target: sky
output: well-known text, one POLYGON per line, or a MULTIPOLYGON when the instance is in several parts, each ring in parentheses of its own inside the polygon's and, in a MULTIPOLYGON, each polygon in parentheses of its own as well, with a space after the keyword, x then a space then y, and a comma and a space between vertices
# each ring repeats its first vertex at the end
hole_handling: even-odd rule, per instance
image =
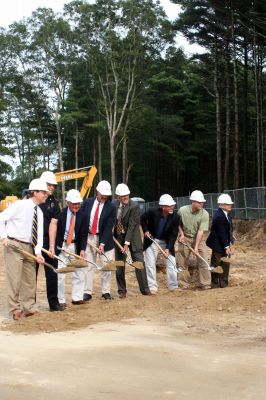
MULTIPOLYGON (((68 3, 73 0, 0 0, 0 27, 7 28, 11 24, 16 21, 18 22, 20 20, 24 17, 29 17, 32 13, 35 10, 39 7, 52 8, 56 12, 62 12, 64 4, 68 3)), ((180 6, 172 3, 170 0, 160 0, 161 4, 163 7, 169 19, 175 19, 180 9, 180 6)), ((189 45, 185 38, 179 35, 178 34, 177 41, 177 46, 183 48, 185 52, 189 55, 199 50, 199 48, 195 45, 189 45)))

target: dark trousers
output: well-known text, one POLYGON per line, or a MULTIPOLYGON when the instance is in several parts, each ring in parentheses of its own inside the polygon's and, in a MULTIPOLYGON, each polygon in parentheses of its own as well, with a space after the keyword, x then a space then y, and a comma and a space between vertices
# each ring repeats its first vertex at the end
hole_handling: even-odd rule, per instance
MULTIPOLYGON (((47 298, 50 309, 59 304, 58 297, 58 282, 57 275, 51 268, 44 266, 45 272, 46 282, 46 286, 47 298)), ((43 253, 42 254, 46 262, 50 264, 55 268, 57 268, 57 260, 50 258, 47 254, 43 253)), ((36 280, 37 278, 39 265, 37 263, 36 270, 36 280)))
POLYGON ((221 258, 226 256, 226 253, 219 253, 212 251, 211 262, 212 267, 221 266, 223 270, 223 274, 212 273, 212 286, 217 287, 225 288, 227 285, 228 287, 229 279, 230 263, 225 262, 221 261, 221 258))
MULTIPOLYGON (((149 290, 145 266, 144 265, 144 269, 136 269, 135 267, 135 272, 139 287, 141 293, 145 295, 150 292, 149 290)), ((125 272, 125 267, 117 267, 116 272, 116 278, 118 289, 118 293, 127 293, 126 285, 125 272)), ((142 249, 134 252, 130 245, 129 247, 133 263, 135 261, 144 262, 143 253, 142 249)), ((115 245, 115 252, 116 260, 120 260, 125 261, 126 257, 115 245)), ((117 239, 122 246, 124 245, 124 236, 122 235, 117 237, 117 239)))

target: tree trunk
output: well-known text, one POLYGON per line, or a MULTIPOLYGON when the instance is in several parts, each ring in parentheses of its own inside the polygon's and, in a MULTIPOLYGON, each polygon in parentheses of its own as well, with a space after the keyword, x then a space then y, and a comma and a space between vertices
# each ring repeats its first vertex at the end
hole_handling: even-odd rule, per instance
POLYGON ((256 135, 257 141, 256 145, 257 153, 257 182, 258 186, 261 186, 261 144, 260 123, 260 109, 259 94, 258 73, 257 51, 256 36, 255 29, 254 32, 254 47, 253 51, 254 61, 254 70, 255 86, 256 108, 257 113, 256 114, 256 122, 257 120, 256 129, 256 135))
MULTIPOLYGON (((98 171, 99 181, 103 180, 102 179, 102 136, 100 132, 99 131, 98 138, 98 171)), ((94 160, 94 164, 96 164, 96 160, 94 160)))
POLYGON ((229 169, 230 144, 230 60, 229 47, 227 43, 226 53, 225 72, 225 86, 226 84, 225 91, 226 91, 225 95, 226 99, 225 98, 226 106, 226 117, 225 138, 225 151, 224 172, 224 189, 228 189, 229 187, 228 183, 229 169))
POLYGON ((220 109, 220 95, 218 85, 218 58, 217 45, 216 43, 215 52, 215 59, 214 80, 215 101, 216 105, 216 147, 217 169, 217 189, 220 194, 222 191, 222 173, 221 144, 221 130, 220 109))
POLYGON ((234 15, 232 10, 231 14, 232 28, 232 41, 233 49, 232 53, 233 69, 233 75, 234 97, 234 125, 235 123, 234 130, 234 186, 236 189, 239 188, 240 184, 239 171, 239 121, 238 98, 238 92, 237 75, 236 52, 235 38, 234 31, 234 15))
MULTIPOLYGON (((79 136, 78 127, 76 127, 75 144, 75 169, 78 169, 78 146, 79 136)), ((78 181, 79 180, 75 179, 75 187, 76 191, 78 187, 78 181)))

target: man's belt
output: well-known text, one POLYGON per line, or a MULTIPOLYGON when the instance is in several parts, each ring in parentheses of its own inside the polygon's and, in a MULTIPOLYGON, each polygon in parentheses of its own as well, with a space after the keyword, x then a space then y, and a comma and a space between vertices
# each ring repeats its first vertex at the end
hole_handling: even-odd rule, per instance
POLYGON ((13 240, 20 243, 29 245, 32 243, 28 242, 25 242, 12 237, 9 237, 8 235, 8 239, 13 240))

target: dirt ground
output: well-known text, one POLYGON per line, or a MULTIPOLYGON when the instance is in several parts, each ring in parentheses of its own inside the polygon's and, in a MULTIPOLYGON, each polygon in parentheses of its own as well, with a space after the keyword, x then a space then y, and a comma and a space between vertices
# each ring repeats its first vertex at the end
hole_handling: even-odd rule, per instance
POLYGON ((145 399, 213 399, 266 399, 266 261, 266 237, 265 226, 263 222, 240 221, 235 224, 237 240, 234 250, 237 262, 231 265, 230 284, 228 288, 203 291, 193 288, 194 268, 195 260, 191 257, 191 290, 170 292, 166 289, 166 275, 163 267, 158 268, 159 293, 155 296, 143 296, 138 293, 134 271, 127 269, 128 297, 121 301, 117 295, 114 275, 112 293, 115 299, 108 302, 101 299, 98 273, 95 284, 93 300, 83 306, 71 306, 70 276, 67 274, 67 294, 68 306, 64 312, 50 313, 46 304, 43 272, 39 276, 37 296, 39 315, 16 322, 8 318, 6 310, 5 285, 3 261, 0 265, 0 368, 1 400, 14 399, 36 400, 60 396, 66 399, 135 399, 137 395, 145 399))

